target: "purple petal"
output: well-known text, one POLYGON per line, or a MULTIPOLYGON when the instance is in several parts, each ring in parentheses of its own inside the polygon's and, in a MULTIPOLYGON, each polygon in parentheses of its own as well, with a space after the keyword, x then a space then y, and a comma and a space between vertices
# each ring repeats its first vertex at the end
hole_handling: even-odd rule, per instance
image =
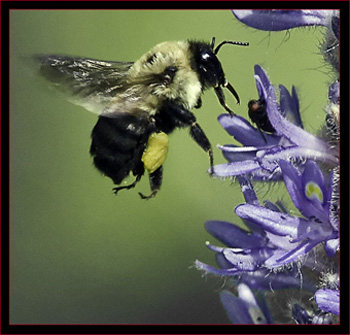
POLYGON ((262 181, 266 182, 271 181, 281 181, 282 179, 282 174, 277 169, 271 173, 271 172, 261 169, 260 169, 253 171, 251 174, 253 180, 256 181, 262 181))
POLYGON ((273 321, 265 301, 260 295, 254 294, 250 287, 244 283, 240 283, 237 288, 238 288, 238 294, 239 298, 245 302, 249 309, 248 311, 252 318, 255 324, 264 324, 273 323, 273 321))
POLYGON ((330 11, 322 10, 234 10, 232 11, 238 20, 251 27, 256 29, 268 31, 278 31, 285 30, 297 27, 312 25, 328 25, 328 17, 330 11))
POLYGON ((256 155, 259 162, 262 168, 273 173, 278 167, 277 161, 275 157, 277 155, 283 155, 284 150, 283 147, 279 146, 274 146, 274 147, 263 150, 259 150, 256 155))
MULTIPOLYGON (((285 137, 295 144, 301 147, 306 147, 306 148, 321 152, 330 153, 334 155, 338 155, 337 154, 336 150, 332 149, 329 144, 317 137, 311 134, 299 127, 290 122, 282 117, 278 110, 276 103, 276 99, 275 90, 271 85, 268 93, 267 108, 267 113, 270 121, 272 125, 278 134, 285 137)), ((338 163, 337 159, 333 158, 335 162, 338 163)))
POLYGON ((266 73, 262 67, 258 65, 254 65, 254 73, 255 73, 254 77, 256 80, 256 84, 259 96, 259 98, 265 101, 267 100, 267 94, 268 90, 271 85, 270 81, 266 73))
POLYGON ((292 88, 292 94, 291 96, 289 92, 283 85, 279 85, 280 95, 280 108, 283 116, 294 124, 301 128, 303 128, 302 120, 301 120, 299 108, 299 102, 295 87, 293 85, 292 88))
MULTIPOLYGON (((219 267, 219 268, 232 271, 232 270, 237 271, 237 269, 233 269, 231 263, 227 261, 223 254, 221 252, 217 252, 215 255, 216 262, 219 267)), ((241 273, 235 272, 235 275, 239 275, 241 273)))
POLYGON ((227 131, 229 135, 234 136, 235 136, 237 132, 241 129, 245 129, 243 130, 250 133, 248 134, 252 134, 254 133, 254 129, 247 120, 240 116, 232 116, 226 113, 224 114, 219 115, 218 120, 221 126, 227 131))
MULTIPOLYGON (((232 176, 237 175, 244 173, 251 173, 254 180, 259 181, 276 181, 281 180, 282 177, 281 172, 275 169, 279 166, 275 162, 276 158, 272 155, 268 156, 270 159, 264 159, 264 154, 272 152, 284 150, 280 147, 271 147, 265 150, 261 150, 255 147, 240 147, 232 145, 218 146, 223 152, 224 157, 230 162, 235 163, 243 163, 243 165, 240 164, 231 166, 231 170, 232 168, 237 169, 233 172, 232 176), (257 161, 262 169, 256 170, 257 165, 256 163, 257 161), (262 156, 262 159, 258 160, 255 158, 262 156), (246 160, 246 164, 242 162, 246 160)), ((288 154, 286 153, 283 158, 288 154)), ((227 171, 223 172, 227 174, 227 171)), ((219 176, 219 170, 218 171, 219 176)))
POLYGON ((233 162, 249 160, 254 160, 258 149, 254 147, 240 147, 232 145, 226 145, 224 146, 218 146, 219 149, 222 150, 224 156, 229 162, 233 162))
POLYGON ((219 240, 229 247, 250 248, 264 246, 266 242, 261 235, 254 233, 249 233, 235 225, 227 222, 221 221, 206 221, 205 226, 206 230, 212 235, 219 240))
MULTIPOLYGON (((217 253, 220 253, 226 248, 217 246, 211 245, 207 240, 206 245, 206 246, 211 250, 217 253)), ((230 267, 232 267, 231 265, 230 267)))
POLYGON ((337 239, 331 239, 326 241, 325 244, 325 250, 328 256, 331 258, 334 256, 339 249, 339 238, 335 238, 337 239))
POLYGON ((247 204, 243 204, 235 207, 235 213, 241 218, 253 221, 264 229, 274 234, 284 236, 289 236, 294 239, 298 239, 300 226, 301 225, 307 226, 307 221, 301 218, 294 217, 283 213, 273 211, 269 209, 264 207, 247 204))
MULTIPOLYGON (((228 114, 223 114, 218 117, 218 120, 221 125, 228 133, 245 146, 261 147, 266 145, 266 144, 258 130, 250 125, 250 123, 242 117, 238 116, 231 116, 228 114)), ((268 144, 277 144, 279 140, 275 135, 267 134, 265 137, 268 144)))
POLYGON ((231 293, 227 291, 221 291, 220 294, 220 298, 223 305, 230 320, 234 324, 254 324, 254 323, 249 313, 248 308, 245 302, 241 299, 235 296, 231 293))
POLYGON ((296 169, 289 163, 287 161, 281 160, 279 164, 281 168, 285 184, 289 193, 294 204, 299 210, 302 208, 302 204, 304 200, 303 192, 302 191, 302 176, 300 172, 296 169))
POLYGON ((259 169, 260 167, 259 163, 255 161, 244 161, 242 162, 226 163, 214 166, 214 174, 219 177, 226 177, 235 176, 252 172, 255 170, 259 169))
POLYGON ((321 207, 311 201, 306 197, 303 182, 303 178, 299 171, 288 162, 280 159, 279 164, 281 168, 285 184, 288 191, 292 200, 295 205, 304 216, 308 218, 315 217, 324 222, 328 222, 328 215, 326 211, 321 207))
POLYGON ((195 263, 196 268, 203 271, 217 275, 224 276, 234 276, 241 273, 240 271, 234 268, 224 269, 219 269, 206 264, 196 260, 195 263))
POLYGON ((259 203, 257 196, 255 192, 252 184, 251 183, 251 179, 244 175, 240 176, 238 176, 238 180, 240 184, 242 192, 244 196, 246 203, 254 204, 258 205, 259 203))
POLYGON ((277 212, 288 213, 288 211, 285 206, 285 205, 282 201, 278 200, 274 203, 268 200, 266 200, 265 199, 264 204, 265 207, 277 212))
POLYGON ((249 287, 249 286, 243 283, 240 283, 237 288, 238 288, 238 298, 234 295, 227 291, 222 291, 220 294, 220 298, 226 310, 228 316, 233 324, 269 324, 274 323, 268 309, 267 305, 263 299, 258 299, 249 287))
POLYGON ((274 150, 266 151, 264 152, 263 159, 272 162, 281 160, 285 160, 290 161, 291 156, 292 157, 296 158, 311 159, 322 163, 326 163, 332 166, 338 164, 338 159, 332 154, 327 153, 323 151, 311 149, 306 147, 291 145, 287 147, 275 147, 274 150))
POLYGON ((338 165, 337 153, 335 149, 334 151, 327 143, 315 136, 305 131, 297 125, 301 125, 301 121, 299 111, 298 100, 294 87, 292 90, 293 97, 289 98, 286 98, 286 93, 290 97, 288 92, 283 87, 281 90, 281 103, 285 109, 291 109, 297 126, 284 118, 280 113, 276 100, 275 89, 270 83, 265 72, 260 66, 256 65, 255 68, 257 85, 258 89, 265 98, 266 95, 268 117, 277 134, 284 137, 301 148, 289 157, 308 157, 322 161, 332 165, 338 165), (297 156, 298 153, 301 156, 297 156))
POLYGON ((268 259, 265 263, 265 266, 272 269, 272 268, 279 267, 283 266, 283 265, 298 261, 299 258, 306 255, 309 251, 317 245, 321 241, 304 241, 297 245, 297 247, 291 251, 287 251, 279 250, 275 252, 273 256, 268 259))
POLYGON ((245 249, 241 249, 225 248, 222 252, 227 261, 231 263, 234 267, 242 271, 254 271, 262 267, 263 263, 267 258, 271 257, 274 251, 270 248, 267 247, 263 248, 245 249))
POLYGON ((265 230, 265 233, 266 237, 269 241, 271 243, 276 247, 279 249, 286 250, 284 251, 292 250, 296 245, 292 239, 288 236, 281 236, 281 234, 274 234, 270 232, 265 230))
POLYGON ((252 181, 262 181, 266 182, 275 181, 279 181, 283 180, 282 178, 282 174, 274 173, 277 171, 267 171, 261 167, 258 169, 253 171, 246 175, 250 177, 252 181))
POLYGON ((327 197, 327 191, 325 186, 325 182, 323 174, 316 163, 316 162, 309 160, 305 163, 305 168, 302 175, 302 179, 304 191, 305 194, 308 198, 315 206, 320 207, 320 210, 322 210, 321 205, 329 201, 327 197))
POLYGON ((292 216, 282 213, 273 211, 264 207, 247 204, 243 204, 236 207, 235 211, 237 215, 244 219, 252 221, 261 227, 261 228, 270 233, 281 236, 287 236, 291 238, 290 243, 293 243, 307 239, 318 243, 325 240, 336 238, 338 232, 333 232, 330 226, 326 224, 320 223, 317 221, 309 221, 302 218, 292 216))
POLYGON ((339 315, 339 291, 335 290, 325 289, 320 289, 315 293, 315 297, 316 303, 317 303, 319 308, 327 312, 333 313, 334 314, 339 315))
MULTIPOLYGON (((258 181, 278 181, 282 180, 282 174, 276 169, 273 173, 264 170, 260 168, 260 164, 256 161, 244 161, 242 162, 226 163, 214 166, 214 175, 218 177, 232 177, 247 174, 251 176, 253 180, 258 181)), ((210 172, 210 170, 207 171, 210 172)))
MULTIPOLYGON (((247 284, 252 288, 259 290, 272 290, 294 288, 300 288, 301 284, 300 274, 296 271, 299 271, 295 268, 291 270, 287 270, 283 272, 272 272, 268 269, 264 270, 256 270, 258 271, 244 273, 240 275, 240 282, 243 282, 247 284)), ((304 278, 304 280, 302 284, 304 289, 307 289, 311 291, 315 291, 314 287, 315 287, 314 283, 309 283, 309 281, 304 278)))

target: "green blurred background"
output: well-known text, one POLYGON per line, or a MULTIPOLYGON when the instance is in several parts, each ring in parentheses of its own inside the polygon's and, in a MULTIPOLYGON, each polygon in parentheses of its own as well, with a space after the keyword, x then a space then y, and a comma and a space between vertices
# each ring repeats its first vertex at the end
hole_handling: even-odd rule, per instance
MULTIPOLYGON (((225 91, 229 106, 242 116, 247 116, 246 102, 257 96, 252 66, 259 63, 267 70, 273 84, 284 84, 289 90, 294 83, 298 90, 305 128, 313 132, 317 131, 324 119, 323 107, 327 100, 328 85, 332 80, 317 49, 322 38, 322 28, 313 28, 274 33, 253 30, 239 23, 229 10, 97 10, 39 10, 12 10, 10 16, 11 96, 10 126, 11 188, 10 198, 11 324, 64 324, 203 323, 229 323, 217 295, 226 281, 222 278, 203 275, 193 267, 195 259, 215 265, 214 254, 205 247, 205 240, 215 241, 204 229, 204 221, 216 219, 240 223, 232 209, 243 200, 239 187, 230 181, 210 178, 206 172, 209 165, 208 156, 191 139, 187 130, 179 130, 171 135, 169 156, 165 164, 162 190, 154 200, 142 201, 136 192, 149 193, 148 177, 144 177, 136 189, 113 195, 111 179, 102 176, 94 167, 89 153, 90 133, 98 117, 59 98, 46 89, 44 81, 28 68, 22 58, 32 54, 65 54, 105 60, 134 61, 156 44, 166 40, 205 39, 249 41, 250 47, 226 46, 220 50, 219 56, 227 78, 239 93, 242 102, 239 107, 232 96, 225 91)), ((232 139, 221 129, 216 117, 223 112, 213 91, 207 91, 203 99, 203 107, 194 113, 213 145, 232 143, 232 139)), ((283 185, 256 185, 260 199, 282 199, 289 202, 283 185)), ((219 150, 214 148, 216 164, 225 162, 219 150)))

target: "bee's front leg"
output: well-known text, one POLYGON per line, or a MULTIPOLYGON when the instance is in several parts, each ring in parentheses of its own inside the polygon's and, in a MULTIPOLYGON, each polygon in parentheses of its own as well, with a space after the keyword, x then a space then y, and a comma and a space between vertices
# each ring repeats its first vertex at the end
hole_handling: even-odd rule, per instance
POLYGON ((198 124, 199 123, 193 123, 190 128, 190 134, 191 136, 195 141, 204 151, 208 152, 210 160, 210 174, 214 174, 214 162, 213 151, 210 143, 207 137, 204 132, 198 124))

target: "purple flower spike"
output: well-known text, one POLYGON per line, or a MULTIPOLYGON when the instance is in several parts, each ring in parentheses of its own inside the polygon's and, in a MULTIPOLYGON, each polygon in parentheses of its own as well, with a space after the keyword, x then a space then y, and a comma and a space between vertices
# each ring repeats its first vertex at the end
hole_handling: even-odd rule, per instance
POLYGON ((231 223, 217 220, 207 221, 205 225, 207 231, 219 241, 219 246, 206 241, 208 249, 215 253, 216 267, 196 260, 195 266, 206 274, 225 276, 225 282, 234 292, 221 291, 220 298, 230 320, 235 324, 270 324, 274 322, 281 324, 335 324, 339 322, 340 293, 339 288, 339 215, 340 211, 339 198, 340 187, 339 160, 339 116, 340 112, 339 65, 339 22, 340 10, 231 10, 236 18, 248 26, 265 31, 280 31, 309 26, 323 26, 320 30, 325 36, 319 47, 320 52, 332 68, 338 80, 329 86, 327 106, 321 109, 325 123, 316 135, 305 131, 299 111, 306 108, 299 104, 297 90, 293 85, 289 91, 284 85, 273 86, 265 70, 259 65, 254 65, 254 76, 258 97, 249 99, 246 113, 248 118, 227 114, 220 115, 218 121, 225 130, 236 142, 218 146, 228 163, 214 166, 214 176, 228 178, 240 183, 245 202, 235 207, 235 214, 244 222, 244 229, 231 223), (272 201, 264 191, 264 199, 258 199, 253 184, 261 191, 268 182, 274 181, 273 186, 267 184, 268 192, 273 191, 280 200, 272 201), (310 305, 312 298, 317 304, 310 305))
POLYGON ((232 10, 233 13, 238 20, 252 28, 267 31, 280 31, 298 27, 314 25, 329 26, 330 24, 330 19, 333 15, 333 10, 232 10))
POLYGON ((329 312, 334 314, 339 315, 339 290, 321 289, 315 293, 315 299, 320 309, 324 310, 325 312, 329 312))
POLYGON ((229 163, 214 166, 214 174, 219 177, 227 177, 248 174, 256 181, 281 181, 281 172, 278 168, 278 161, 283 160, 298 162, 300 166, 308 159, 324 163, 331 168, 338 164, 338 151, 322 139, 304 130, 299 111, 299 103, 295 88, 293 86, 291 95, 284 86, 280 84, 280 104, 277 103, 275 89, 271 84, 266 73, 258 64, 254 68, 257 89, 259 96, 258 100, 266 109, 266 113, 272 128, 276 132, 262 134, 262 130, 257 129, 241 116, 231 116, 227 114, 220 115, 218 119, 223 128, 238 141, 243 144, 243 147, 232 145, 218 146, 229 163))

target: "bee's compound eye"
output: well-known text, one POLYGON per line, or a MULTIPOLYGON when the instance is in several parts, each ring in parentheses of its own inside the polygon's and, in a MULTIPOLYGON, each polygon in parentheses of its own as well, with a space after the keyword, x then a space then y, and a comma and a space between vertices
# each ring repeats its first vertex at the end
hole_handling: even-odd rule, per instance
POLYGON ((164 73, 171 75, 171 74, 175 74, 177 72, 178 68, 174 66, 169 66, 165 68, 164 73))
POLYGON ((165 68, 163 73, 164 73, 165 80, 168 84, 171 83, 175 76, 178 69, 177 67, 173 66, 169 66, 165 68))
POLYGON ((203 61, 207 62, 211 60, 212 56, 207 52, 202 52, 201 55, 202 62, 203 61))

